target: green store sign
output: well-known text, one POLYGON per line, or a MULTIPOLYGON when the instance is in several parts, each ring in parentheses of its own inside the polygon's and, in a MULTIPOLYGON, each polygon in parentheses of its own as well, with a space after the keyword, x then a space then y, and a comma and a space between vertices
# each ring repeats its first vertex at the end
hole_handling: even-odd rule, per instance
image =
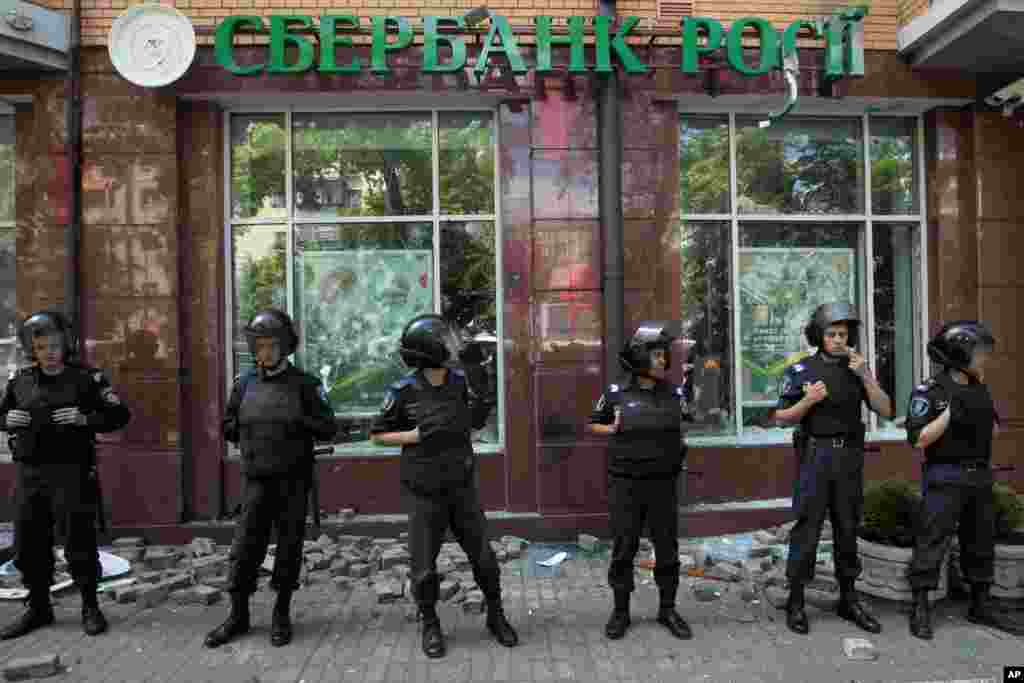
MULTIPOLYGON (((231 15, 218 24, 215 36, 215 58, 221 66, 237 76, 304 73, 314 68, 324 74, 357 74, 367 68, 375 74, 389 74, 388 54, 413 48, 414 29, 407 18, 392 16, 369 17, 370 63, 351 53, 346 61, 340 61, 339 51, 353 49, 353 34, 368 28, 362 18, 348 14, 325 14, 315 26, 311 15, 271 15, 268 20, 256 15, 231 15), (234 36, 241 30, 270 36, 265 63, 240 65, 234 58, 234 36), (315 34, 320 48, 318 61, 314 44, 307 35, 315 34), (291 50, 292 61, 285 60, 291 50)), ((690 74, 697 74, 700 57, 725 47, 728 63, 735 71, 747 76, 759 76, 782 67, 784 57, 796 54, 798 34, 803 30, 825 41, 825 77, 829 79, 864 75, 864 59, 858 24, 866 13, 866 8, 854 8, 821 20, 796 20, 780 32, 763 18, 747 17, 735 21, 727 31, 715 18, 693 17, 682 20, 681 71, 690 74), (743 34, 758 36, 758 59, 754 65, 744 61, 743 34)), ((467 30, 465 17, 423 17, 422 73, 444 73, 464 70, 467 63, 467 47, 459 32, 467 30), (450 48, 450 57, 442 63, 438 53, 441 46, 450 48)), ((612 34, 612 17, 598 16, 591 18, 595 73, 611 73, 613 54, 627 74, 644 74, 649 68, 626 42, 641 18, 629 15, 612 34)), ((535 73, 552 72, 552 48, 569 49, 569 73, 586 73, 591 70, 584 62, 586 17, 574 16, 567 19, 567 32, 554 34, 551 17, 535 17, 535 73)), ((529 71, 511 26, 506 17, 490 15, 490 26, 473 67, 478 76, 488 72, 493 55, 502 55, 515 75, 529 71)))

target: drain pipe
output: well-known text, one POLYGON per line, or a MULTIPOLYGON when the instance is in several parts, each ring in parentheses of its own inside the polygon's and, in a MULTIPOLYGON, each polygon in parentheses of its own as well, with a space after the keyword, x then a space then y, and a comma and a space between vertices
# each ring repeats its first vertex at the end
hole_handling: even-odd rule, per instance
POLYGON ((64 288, 65 308, 73 329, 77 332, 81 343, 83 337, 80 322, 80 254, 82 207, 82 110, 80 53, 81 49, 81 0, 74 0, 70 25, 68 78, 69 84, 69 97, 66 109, 66 120, 69 178, 69 213, 65 233, 66 265, 64 288))
MULTIPOLYGON (((597 110, 599 161, 598 165, 600 218, 603 238, 603 272, 602 285, 604 301, 605 385, 617 374, 618 354, 624 342, 624 262, 621 163, 621 115, 617 69, 613 68, 609 74, 599 77, 599 98, 597 110)), ((615 0, 599 0, 599 15, 615 18, 615 0)))

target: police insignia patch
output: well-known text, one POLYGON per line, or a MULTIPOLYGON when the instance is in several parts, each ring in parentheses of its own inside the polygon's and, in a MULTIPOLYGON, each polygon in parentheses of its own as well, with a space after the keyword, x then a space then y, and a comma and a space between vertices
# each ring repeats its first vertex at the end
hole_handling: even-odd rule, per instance
POLYGON ((794 372, 803 372, 805 368, 805 366, 801 363, 797 363, 792 366, 794 372))
POLYGON ((910 414, 913 417, 921 417, 927 414, 931 404, 927 398, 918 396, 911 399, 910 414))

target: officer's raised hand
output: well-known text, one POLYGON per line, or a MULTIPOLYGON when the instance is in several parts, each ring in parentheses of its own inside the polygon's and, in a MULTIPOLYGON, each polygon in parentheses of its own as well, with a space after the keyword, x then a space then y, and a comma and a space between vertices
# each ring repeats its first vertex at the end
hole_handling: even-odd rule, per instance
POLYGON ((86 426, 86 417, 77 406, 72 406, 53 411, 52 416, 54 423, 60 425, 86 426))
POLYGON ((805 396, 812 404, 816 404, 824 400, 828 397, 828 391, 824 382, 820 380, 812 384, 810 383, 804 383, 803 387, 805 396))
POLYGON ((852 372, 860 378, 864 380, 867 370, 866 358, 852 349, 849 349, 849 367, 852 372))
POLYGON ((29 412, 22 410, 15 409, 8 411, 6 418, 6 426, 9 428, 20 428, 29 426, 31 422, 31 416, 29 412))

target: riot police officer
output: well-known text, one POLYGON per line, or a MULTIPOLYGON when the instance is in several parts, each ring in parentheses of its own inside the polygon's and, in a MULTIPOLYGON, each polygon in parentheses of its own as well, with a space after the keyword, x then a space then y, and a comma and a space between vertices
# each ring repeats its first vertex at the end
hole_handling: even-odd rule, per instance
POLYGON ((257 368, 235 378, 223 425, 226 440, 240 444, 245 508, 232 547, 228 591, 232 602, 228 619, 206 636, 205 646, 218 647, 250 629, 249 599, 256 588, 259 569, 266 555, 272 526, 276 526, 278 535, 271 587, 278 592, 272 615, 271 644, 279 647, 291 642, 290 601, 298 583, 301 567, 307 503, 313 478, 315 440, 332 440, 338 428, 322 382, 291 364, 288 358, 297 348, 298 336, 288 315, 276 308, 259 311, 244 329, 250 352, 255 357, 257 368))
POLYGON ((49 594, 54 577, 54 524, 65 531, 65 555, 74 581, 82 593, 82 628, 89 636, 103 633, 109 626, 97 603, 97 588, 102 572, 97 549, 96 522, 102 511, 96 468, 94 434, 123 428, 130 420, 130 411, 124 406, 101 371, 75 363, 76 339, 65 317, 58 312, 42 311, 29 316, 22 324, 18 335, 22 349, 33 365, 19 369, 9 378, 0 403, 0 427, 7 431, 16 467, 15 536, 15 563, 29 592, 26 612, 0 632, 0 639, 16 638, 55 621, 49 594))
POLYGON ((634 586, 634 561, 645 522, 649 527, 656 554, 654 576, 660 594, 657 620, 679 639, 692 639, 692 630, 676 610, 676 598, 679 582, 680 564, 678 556, 678 497, 677 484, 686 452, 682 429, 684 406, 683 389, 664 380, 671 365, 671 343, 680 335, 675 324, 661 322, 647 322, 640 325, 619 356, 621 366, 631 376, 625 385, 611 384, 598 400, 590 418, 589 431, 612 438, 608 456, 609 521, 613 538, 612 557, 607 578, 614 594, 614 608, 605 630, 607 638, 622 639, 630 624, 629 602, 634 586))
POLYGON ((401 446, 400 476, 403 499, 408 512, 412 591, 422 619, 422 650, 429 658, 443 657, 447 650, 436 608, 441 580, 436 570, 436 559, 449 526, 469 558, 475 579, 487 600, 487 628, 500 644, 511 647, 518 643, 518 636, 504 615, 501 598, 500 568, 488 538, 476 480, 476 461, 471 443, 471 430, 483 428, 495 400, 471 387, 463 370, 445 367, 456 360, 459 345, 448 323, 438 315, 419 315, 408 323, 402 332, 399 349, 402 361, 415 370, 388 388, 384 403, 370 430, 376 444, 401 446))
POLYGON ((959 526, 960 560, 963 575, 971 586, 971 604, 967 616, 969 621, 1017 633, 1022 630, 994 611, 988 597, 994 574, 994 536, 995 520, 990 463, 994 427, 998 419, 988 387, 984 382, 984 367, 996 341, 983 323, 972 320, 948 322, 928 344, 928 357, 943 370, 915 388, 910 397, 907 422, 908 439, 911 445, 925 450, 922 478, 922 502, 917 526, 914 551, 907 576, 913 591, 913 604, 908 626, 912 634, 923 639, 933 638, 928 591, 937 589, 941 564, 959 526))
POLYGON ((804 585, 814 577, 818 544, 827 509, 830 514, 834 536, 835 570, 840 586, 839 616, 872 633, 880 633, 881 625, 861 606, 855 588, 855 582, 861 571, 856 538, 863 502, 863 452, 865 428, 862 419, 862 403, 867 403, 871 410, 885 417, 893 415, 892 401, 868 369, 864 357, 855 351, 860 324, 855 308, 848 303, 831 303, 818 306, 805 329, 808 342, 819 350, 814 355, 787 367, 784 374, 775 419, 782 424, 800 423, 793 438, 799 460, 799 474, 793 500, 796 522, 791 531, 787 571, 790 593, 786 607, 788 628, 797 633, 808 634, 809 626, 804 608, 804 585))

